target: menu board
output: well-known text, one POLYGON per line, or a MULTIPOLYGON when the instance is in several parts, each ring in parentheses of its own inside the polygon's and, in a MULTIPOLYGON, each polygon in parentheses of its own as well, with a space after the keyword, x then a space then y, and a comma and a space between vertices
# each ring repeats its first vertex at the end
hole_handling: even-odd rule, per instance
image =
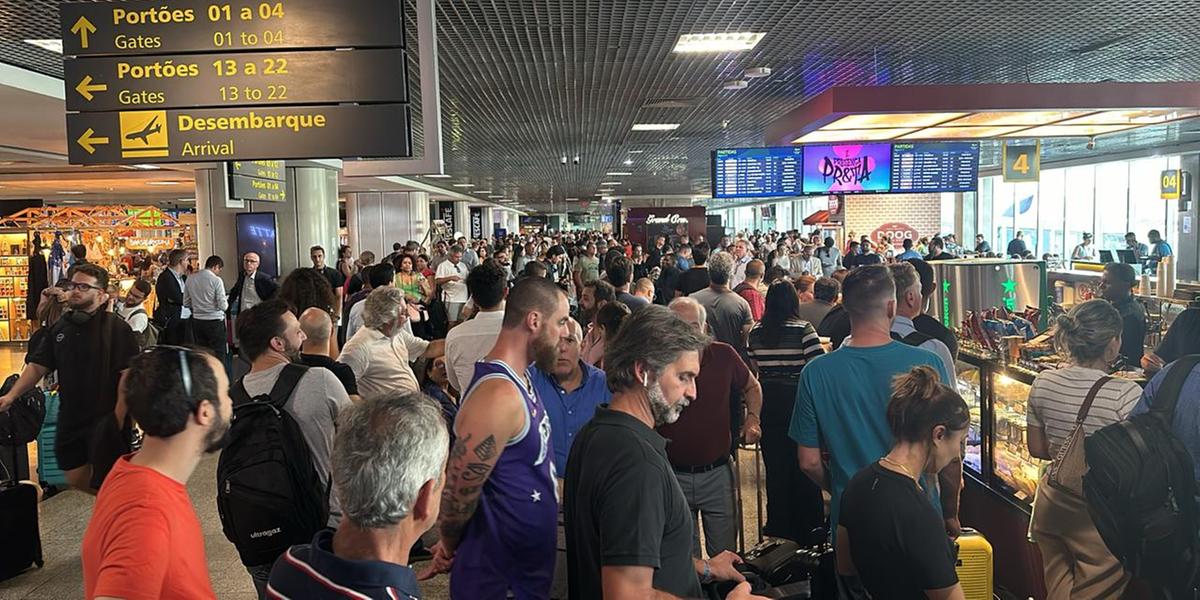
POLYGON ((747 198, 801 195, 802 147, 769 147, 765 148, 719 149, 712 153, 713 169, 713 198, 747 198))
POLYGON ((892 143, 891 193, 953 192, 968 192, 977 190, 979 155, 979 142, 916 142, 916 143, 892 143))
POLYGON ((849 144, 805 146, 803 158, 803 194, 889 193, 891 184, 891 166, 892 152, 890 143, 872 144, 849 144))

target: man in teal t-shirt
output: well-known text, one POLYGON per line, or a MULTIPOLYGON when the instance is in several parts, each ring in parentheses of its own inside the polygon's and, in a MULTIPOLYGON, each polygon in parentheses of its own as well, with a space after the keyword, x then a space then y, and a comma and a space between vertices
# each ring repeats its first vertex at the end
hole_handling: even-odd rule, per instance
MULTIPOLYGON (((802 371, 789 434, 798 443, 802 470, 832 495, 830 531, 836 531, 842 492, 856 473, 888 453, 894 443, 886 415, 893 378, 921 365, 933 366, 946 384, 954 386, 953 374, 948 372, 942 360, 934 353, 895 341, 890 336, 891 323, 896 313, 894 280, 885 266, 867 266, 853 270, 843 283, 843 303, 851 321, 851 334, 836 352, 812 360, 802 371), (822 447, 830 453, 830 473, 826 473, 821 457, 822 447)), ((940 499, 937 488, 930 480, 925 487, 936 507, 939 502, 950 533, 957 534, 957 509, 958 489, 944 489, 940 499)))

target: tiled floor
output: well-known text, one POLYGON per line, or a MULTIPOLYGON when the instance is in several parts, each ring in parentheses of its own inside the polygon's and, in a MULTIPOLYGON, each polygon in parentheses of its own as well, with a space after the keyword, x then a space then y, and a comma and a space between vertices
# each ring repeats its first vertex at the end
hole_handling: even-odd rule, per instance
MULTIPOLYGON (((79 545, 91 513, 93 497, 67 490, 41 502, 40 518, 45 566, 0 583, 0 600, 62 600, 82 597, 82 578, 79 554, 79 545)), ((239 560, 236 551, 223 535, 215 504, 216 457, 210 457, 201 462, 188 487, 204 531, 209 570, 215 592, 220 599, 253 600, 255 596, 250 580, 239 560)), ((757 543, 757 517, 753 455, 743 450, 740 466, 744 503, 744 530, 748 534, 747 546, 757 543)), ((424 597, 433 600, 448 599, 448 579, 443 576, 422 584, 424 597)), ((0 367, 9 367, 9 374, 22 363, 23 350, 0 347, 0 367)))

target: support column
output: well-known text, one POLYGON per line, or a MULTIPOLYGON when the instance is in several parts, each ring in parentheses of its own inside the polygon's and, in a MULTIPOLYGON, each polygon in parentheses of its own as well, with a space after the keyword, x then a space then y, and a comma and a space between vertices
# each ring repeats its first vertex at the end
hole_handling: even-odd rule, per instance
POLYGON ((454 236, 456 240, 459 234, 466 236, 470 241, 470 212, 468 204, 462 201, 455 201, 454 204, 454 236))
MULTIPOLYGON (((281 271, 289 271, 294 268, 310 265, 309 250, 312 246, 322 246, 325 251, 327 263, 333 265, 337 261, 339 213, 337 189, 337 169, 322 167, 288 167, 287 171, 288 181, 288 210, 277 211, 279 223, 281 271), (292 227, 286 226, 284 212, 291 223, 292 227)), ((256 208, 264 203, 255 203, 256 208)))
POLYGON ((216 168, 196 169, 195 174, 195 189, 197 220, 197 239, 199 256, 202 261, 213 255, 220 256, 226 264, 221 277, 227 287, 235 285, 241 265, 241 259, 237 251, 236 226, 236 214, 248 210, 227 207, 228 193, 227 184, 228 180, 223 163, 216 168))
POLYGON ((378 259, 391 253, 392 244, 398 242, 403 244, 410 240, 424 243, 430 224, 429 201, 427 192, 368 192, 347 194, 347 216, 350 244, 355 253, 369 250, 375 253, 378 259))

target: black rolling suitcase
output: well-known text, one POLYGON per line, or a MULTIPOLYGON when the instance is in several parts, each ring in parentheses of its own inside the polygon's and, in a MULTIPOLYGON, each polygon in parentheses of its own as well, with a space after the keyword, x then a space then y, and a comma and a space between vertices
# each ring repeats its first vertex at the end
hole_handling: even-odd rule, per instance
MULTIPOLYGON (((0 546, 0 582, 9 579, 35 565, 40 569, 43 565, 43 560, 38 517, 38 488, 36 484, 20 481, 13 478, 8 478, 0 487, 0 531, 4 532, 5 541, 0 546)), ((11 445, 15 455, 17 447, 11 445)), ((14 462, 20 459, 14 457, 14 462)))

